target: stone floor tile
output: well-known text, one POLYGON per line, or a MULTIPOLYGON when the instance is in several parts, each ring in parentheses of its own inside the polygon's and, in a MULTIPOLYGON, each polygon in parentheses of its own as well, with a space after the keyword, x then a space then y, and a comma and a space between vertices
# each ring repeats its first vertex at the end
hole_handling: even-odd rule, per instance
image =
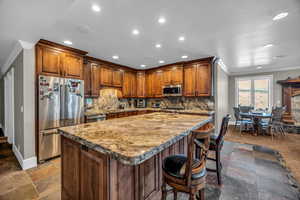
POLYGON ((32 170, 27 170, 27 172, 31 178, 33 182, 37 182, 43 179, 45 179, 54 175, 55 175, 59 174, 60 170, 51 163, 46 163, 48 164, 42 164, 44 165, 37 167, 39 168, 30 169, 32 170))
POLYGON ((4 194, 0 195, 0 200, 29 200, 36 199, 38 196, 38 194, 33 185, 34 184, 28 184, 19 187, 14 190, 4 194))

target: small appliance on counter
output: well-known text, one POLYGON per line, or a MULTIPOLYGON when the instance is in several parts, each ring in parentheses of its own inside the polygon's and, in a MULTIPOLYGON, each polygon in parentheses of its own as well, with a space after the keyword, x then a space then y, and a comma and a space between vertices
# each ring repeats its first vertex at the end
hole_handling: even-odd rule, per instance
POLYGON ((158 100, 157 100, 153 103, 152 104, 152 108, 160 108, 161 104, 162 103, 158 100))
POLYGON ((146 106, 146 99, 135 99, 135 107, 138 108, 145 108, 146 106))

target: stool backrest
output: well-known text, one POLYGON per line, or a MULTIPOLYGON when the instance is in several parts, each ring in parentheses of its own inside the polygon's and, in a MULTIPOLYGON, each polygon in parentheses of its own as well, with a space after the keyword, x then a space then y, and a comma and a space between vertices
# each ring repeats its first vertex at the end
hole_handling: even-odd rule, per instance
POLYGON ((221 127, 220 132, 216 141, 217 145, 221 143, 223 140, 226 133, 227 133, 229 121, 231 117, 230 116, 228 113, 224 118, 223 116, 221 127))
POLYGON ((186 181, 188 186, 191 184, 192 174, 201 172, 201 171, 205 169, 206 164, 206 160, 209 148, 210 140, 210 136, 211 132, 207 132, 199 130, 200 131, 197 130, 192 132, 188 139, 188 147, 186 168, 185 175, 184 177, 186 181), (194 162, 195 158, 195 154, 196 148, 195 150, 195 145, 196 145, 200 148, 199 155, 199 159, 196 163, 194 162))

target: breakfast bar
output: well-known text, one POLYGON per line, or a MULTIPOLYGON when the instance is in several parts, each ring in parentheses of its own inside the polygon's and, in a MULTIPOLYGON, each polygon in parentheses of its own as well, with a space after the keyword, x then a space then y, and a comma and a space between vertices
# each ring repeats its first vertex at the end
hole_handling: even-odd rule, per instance
POLYGON ((59 132, 62 136, 61 148, 62 150, 62 199, 99 199, 122 200, 146 200, 161 199, 162 169, 162 160, 167 156, 180 153, 183 154, 187 152, 188 137, 192 130, 201 129, 209 125, 212 120, 210 116, 193 115, 161 112, 133 116, 61 128, 60 127, 59 132))

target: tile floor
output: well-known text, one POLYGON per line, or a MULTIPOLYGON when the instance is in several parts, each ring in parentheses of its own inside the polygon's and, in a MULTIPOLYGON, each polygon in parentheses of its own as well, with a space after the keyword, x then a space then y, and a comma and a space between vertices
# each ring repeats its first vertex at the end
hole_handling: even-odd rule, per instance
MULTIPOLYGON (((278 160, 278 155, 271 150, 257 146, 229 142, 225 142, 222 153, 223 173, 223 187, 218 187, 215 173, 209 173, 207 177, 207 187, 205 193, 207 200, 299 200, 299 191, 297 187, 297 183, 290 176, 287 170, 283 168, 278 160)), ((21 170, 15 158, 10 150, 5 146, 0 146, 0 200, 27 200, 31 199, 50 200, 60 200, 60 158, 56 159, 41 165, 36 168, 25 171, 21 170)), ((179 194, 179 200, 184 200, 189 198, 184 194, 179 194)), ((172 194, 169 194, 168 200, 172 200, 172 194)), ((213 166, 213 163, 208 163, 208 165, 213 166)))

